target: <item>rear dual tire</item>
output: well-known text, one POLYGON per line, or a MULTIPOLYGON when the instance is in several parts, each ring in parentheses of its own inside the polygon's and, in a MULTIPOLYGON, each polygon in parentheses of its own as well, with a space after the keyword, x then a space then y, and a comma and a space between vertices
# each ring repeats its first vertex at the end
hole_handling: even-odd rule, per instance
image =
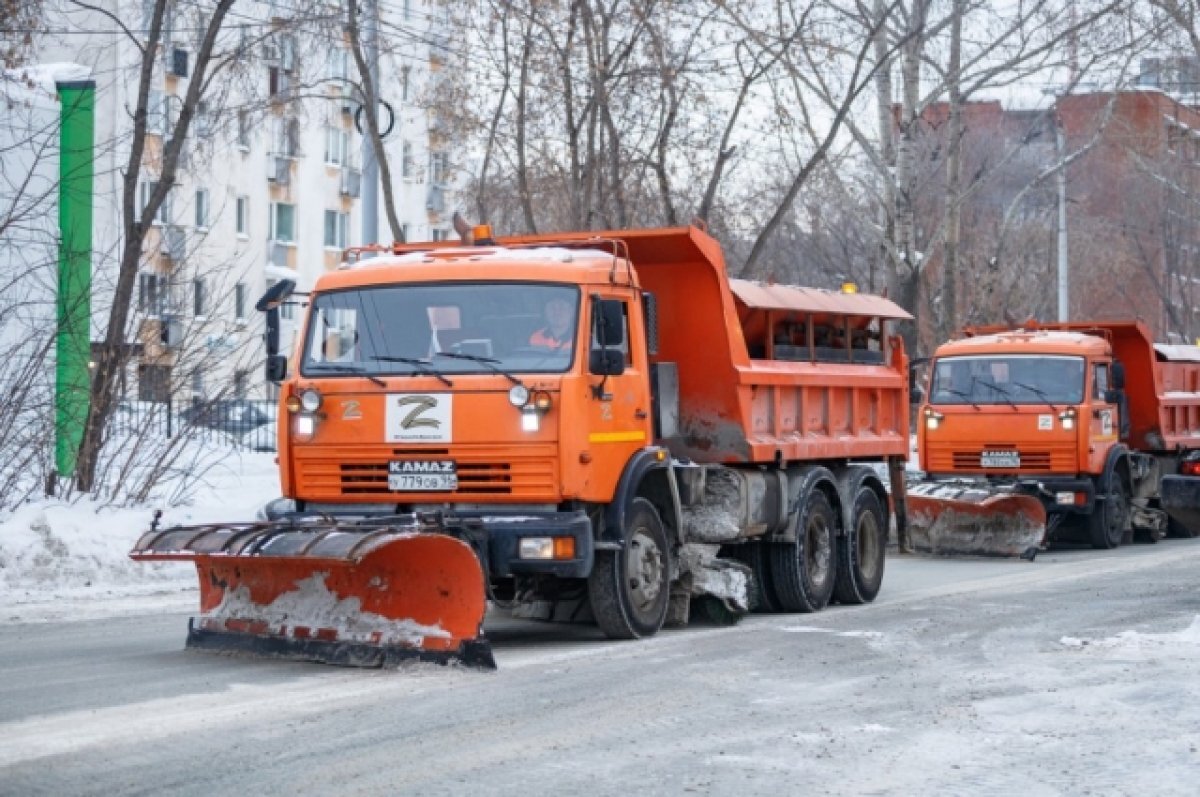
POLYGON ((828 604, 833 594, 837 575, 836 550, 836 514, 827 496, 821 490, 813 489, 806 496, 795 523, 793 540, 775 543, 768 546, 770 561, 770 574, 780 611, 809 613, 819 611, 828 604))
POLYGON ((873 601, 881 588, 885 566, 888 529, 888 515, 878 494, 868 486, 861 484, 856 493, 852 509, 850 527, 837 545, 837 577, 833 596, 841 604, 863 604, 873 601))

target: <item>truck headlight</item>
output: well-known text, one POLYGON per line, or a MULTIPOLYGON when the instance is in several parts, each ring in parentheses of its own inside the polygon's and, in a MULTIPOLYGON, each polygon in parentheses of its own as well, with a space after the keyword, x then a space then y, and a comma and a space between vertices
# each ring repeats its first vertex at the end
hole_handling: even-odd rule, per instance
POLYGON ((1076 416, 1076 412, 1073 407, 1060 413, 1059 416, 1062 426, 1064 430, 1072 430, 1075 428, 1076 416))
POLYGON ((525 406, 529 402, 530 392, 526 386, 518 384, 519 385, 513 385, 508 394, 508 398, 510 402, 514 407, 521 408, 525 406))
POLYGON ((930 430, 934 430, 938 428, 941 422, 944 418, 944 415, 930 408, 925 408, 925 420, 926 428, 930 430))
POLYGON ((322 396, 316 389, 307 389, 299 394, 300 405, 303 410, 310 413, 316 412, 320 407, 322 403, 322 396))

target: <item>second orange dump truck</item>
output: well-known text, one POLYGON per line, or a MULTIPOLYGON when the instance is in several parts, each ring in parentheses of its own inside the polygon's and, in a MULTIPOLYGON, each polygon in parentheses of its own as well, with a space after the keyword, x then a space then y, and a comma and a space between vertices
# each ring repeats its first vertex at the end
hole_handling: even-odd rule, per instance
POLYGON ((612 639, 651 636, 667 621, 684 622, 696 607, 724 620, 752 609, 815 612, 830 602, 870 602, 880 589, 892 506, 884 485, 889 470, 900 490, 909 437, 906 354, 888 324, 909 315, 882 297, 729 280, 719 244, 699 227, 492 239, 481 230, 473 247, 447 243, 403 245, 322 276, 310 295, 297 349, 289 360, 277 350, 279 303, 289 300, 281 283, 260 304, 268 315, 268 373, 280 383, 279 461, 283 496, 259 523, 151 530, 138 544, 134 557, 192 559, 200 570, 202 613, 192 623, 188 645, 264 652, 348 664, 378 664, 409 655, 491 663, 481 627, 489 601, 523 616, 554 620, 592 619, 612 639))
POLYGON ((909 531, 914 547, 937 553, 988 554, 1030 557, 1056 539, 1089 543, 1097 548, 1113 548, 1137 530, 1153 541, 1167 533, 1190 537, 1200 533, 1200 346, 1155 344, 1144 323, 1104 321, 968 329, 966 337, 940 345, 930 363, 928 393, 918 415, 920 464, 928 480, 909 489, 909 531))

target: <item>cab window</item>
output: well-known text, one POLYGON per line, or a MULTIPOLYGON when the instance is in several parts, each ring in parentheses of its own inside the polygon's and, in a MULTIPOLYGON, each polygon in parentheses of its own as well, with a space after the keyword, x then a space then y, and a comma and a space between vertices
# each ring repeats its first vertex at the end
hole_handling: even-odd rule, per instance
POLYGON ((1109 364, 1105 363, 1099 363, 1094 366, 1093 393, 1093 398, 1099 401, 1106 401, 1106 395, 1109 388, 1109 364))

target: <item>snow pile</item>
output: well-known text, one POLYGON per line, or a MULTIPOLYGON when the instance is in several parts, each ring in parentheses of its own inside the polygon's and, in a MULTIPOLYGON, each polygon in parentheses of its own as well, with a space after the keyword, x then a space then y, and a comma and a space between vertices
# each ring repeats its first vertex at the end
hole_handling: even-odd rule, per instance
POLYGON ((391 644, 421 645, 427 637, 449 639, 451 635, 439 626, 424 625, 408 619, 393 619, 374 613, 361 611, 361 600, 357 597, 340 598, 329 590, 325 583, 327 573, 318 572, 296 583, 296 590, 281 595, 265 607, 251 600, 249 587, 243 584, 225 593, 220 604, 204 616, 214 619, 242 619, 261 620, 276 629, 300 626, 312 629, 335 629, 339 640, 391 644))
POLYGON ((1164 655, 1171 656, 1175 655, 1193 657, 1200 653, 1200 615, 1196 615, 1188 627, 1176 632, 1158 634, 1124 631, 1112 637, 1097 639, 1088 639, 1065 636, 1060 639, 1060 644, 1067 648, 1111 654, 1123 658, 1160 658, 1164 655))
POLYGON ((163 509, 162 525, 251 520, 262 505, 280 494, 274 454, 232 453, 211 469, 189 505, 150 504, 133 508, 105 507, 87 500, 67 504, 50 498, 27 504, 0 521, 0 607, 0 622, 12 619, 40 619, 60 612, 53 607, 67 600, 84 602, 160 592, 190 591, 196 587, 195 567, 189 563, 136 563, 127 554, 142 533, 149 529, 154 509, 163 509))

